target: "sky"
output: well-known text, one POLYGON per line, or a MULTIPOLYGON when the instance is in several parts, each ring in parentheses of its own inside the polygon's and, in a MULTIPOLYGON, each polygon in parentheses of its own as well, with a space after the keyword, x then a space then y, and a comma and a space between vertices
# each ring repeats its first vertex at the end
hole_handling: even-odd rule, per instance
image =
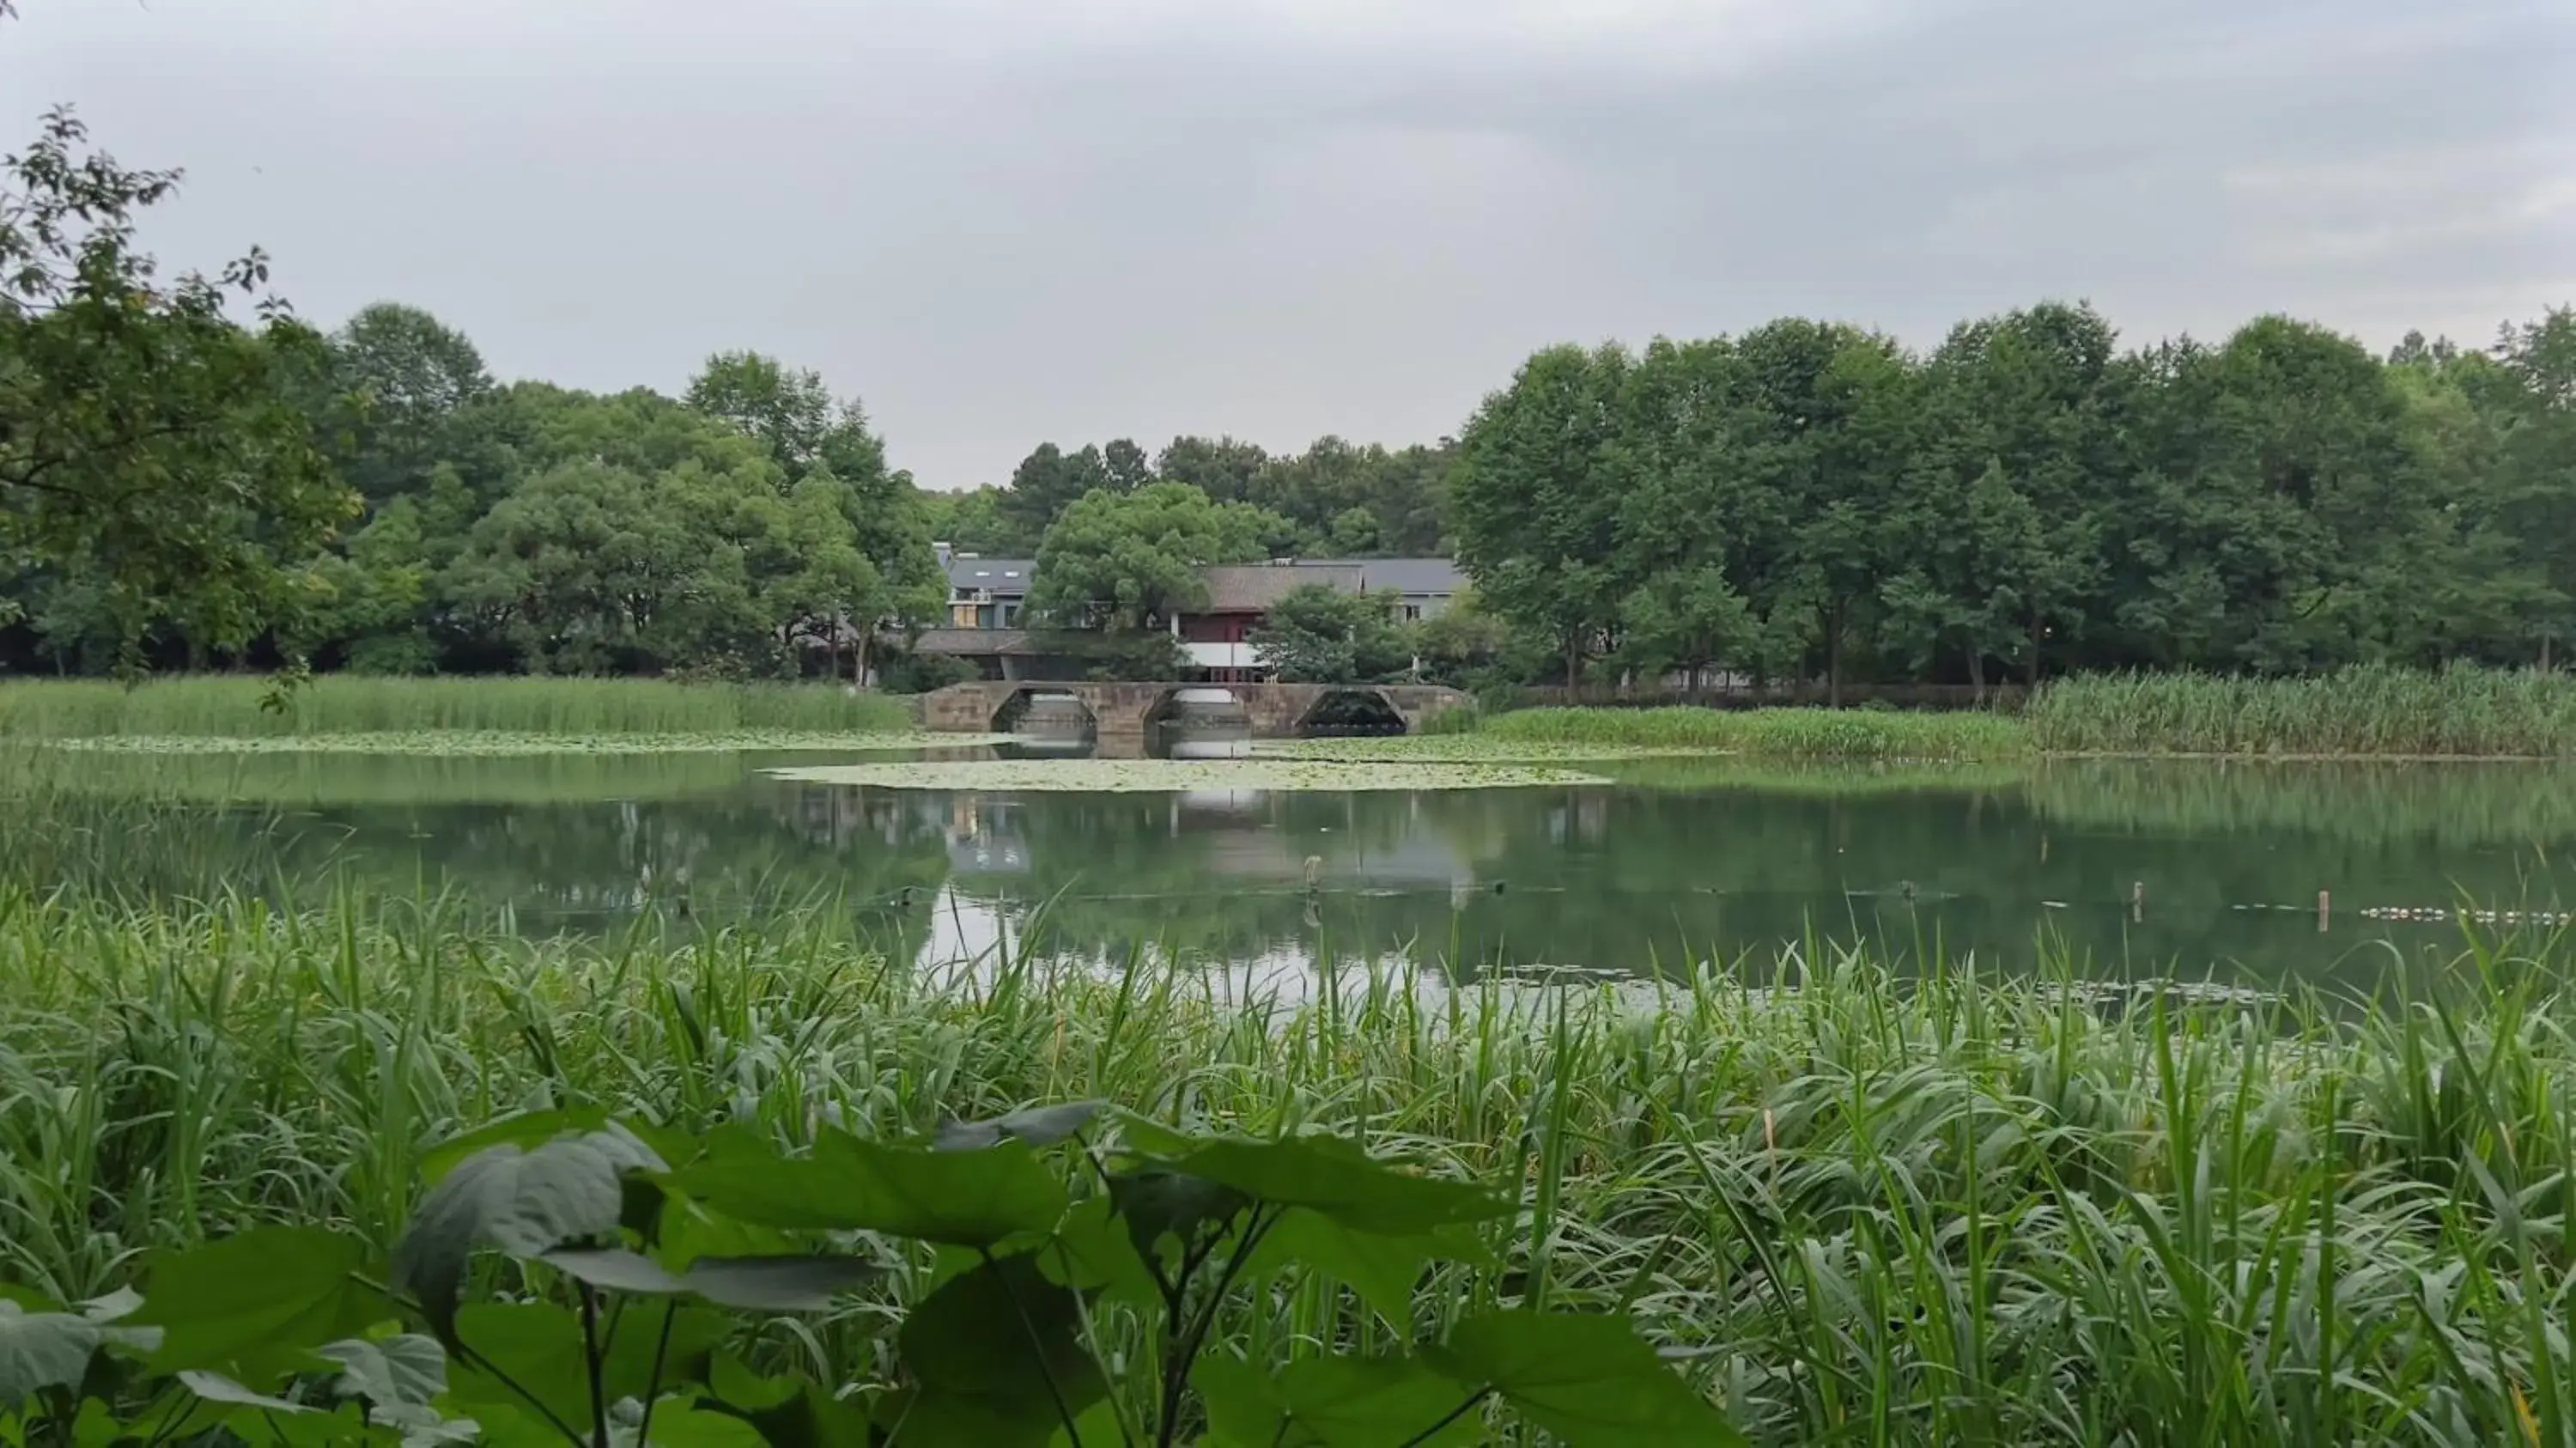
POLYGON ((209 267, 257 242, 301 315, 325 326, 380 298, 422 305, 474 339, 499 377, 676 391, 710 351, 750 347, 814 369, 865 405, 896 462, 932 488, 1002 481, 1033 445, 1226 433, 1290 451, 1325 433, 1395 445, 1448 435, 1539 346, 1737 332, 1789 313, 1852 321, 1930 348, 1955 321, 2047 298, 2092 300, 2133 341, 2224 334, 2266 311, 2311 318, 2383 348, 2412 328, 2485 344, 2500 323, 2576 301, 2576 0, 417 0, 24 0, 0 29, 0 145, 15 146, 47 104, 70 101, 119 160, 188 172, 145 233, 166 263, 209 267))

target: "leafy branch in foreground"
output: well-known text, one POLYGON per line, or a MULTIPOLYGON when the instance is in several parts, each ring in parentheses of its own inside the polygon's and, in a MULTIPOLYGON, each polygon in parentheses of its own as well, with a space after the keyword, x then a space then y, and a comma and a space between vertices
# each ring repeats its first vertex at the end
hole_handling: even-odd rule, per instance
POLYGON ((1419 1289, 1434 1262, 1489 1262, 1512 1202, 1474 1185, 1415 1174, 1333 1136, 1260 1141, 1192 1134, 1088 1102, 947 1126, 928 1141, 892 1144, 828 1129, 793 1154, 743 1126, 691 1137, 590 1112, 544 1111, 506 1120, 426 1154, 429 1188, 386 1265, 355 1237, 315 1227, 262 1227, 149 1262, 143 1292, 64 1307, 12 1289, 0 1301, 0 1443, 45 1445, 103 1442, 645 1444, 842 1448, 1007 1445, 1454 1445, 1486 1441, 1494 1412, 1508 1412, 1566 1445, 1735 1444, 1742 1439, 1622 1316, 1441 1303, 1419 1289), (1274 1343, 1229 1330, 1247 1297, 1316 1287, 1351 1297, 1316 1337, 1274 1343))

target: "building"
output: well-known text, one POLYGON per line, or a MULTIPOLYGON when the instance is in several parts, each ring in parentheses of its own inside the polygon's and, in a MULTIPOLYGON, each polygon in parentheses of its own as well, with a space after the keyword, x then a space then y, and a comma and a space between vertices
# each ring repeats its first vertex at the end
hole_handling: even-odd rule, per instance
MULTIPOLYGON (((1213 567, 1204 571, 1209 595, 1206 607, 1170 619, 1171 631, 1189 659, 1186 680, 1216 683, 1260 682, 1268 677, 1249 640, 1281 598, 1297 587, 1319 584, 1343 593, 1380 592, 1395 594, 1400 617, 1411 622, 1437 617, 1450 607, 1464 583, 1453 561, 1436 558, 1280 560, 1265 564, 1213 567)), ((991 558, 954 551, 945 543, 935 545, 950 585, 947 626, 925 631, 913 645, 920 652, 949 655, 973 663, 984 677, 1003 679, 1068 678, 1063 661, 1042 658, 1025 627, 1024 613, 1036 568, 1034 559, 991 558)))
POLYGON ((1296 588, 1321 584, 1343 594, 1361 591, 1364 577, 1357 566, 1281 562, 1272 564, 1213 567, 1203 571, 1209 598, 1205 609, 1175 617, 1171 624, 1193 671, 1190 677, 1212 683, 1259 683, 1269 675, 1256 658, 1249 638, 1280 600, 1296 588))
POLYGON ((1360 570, 1362 590, 1398 594, 1400 619, 1416 622, 1434 618, 1447 611, 1465 585, 1464 577, 1453 560, 1442 558, 1386 558, 1380 559, 1314 560, 1313 567, 1351 567, 1360 570))
POLYGON ((977 553, 956 553, 946 544, 935 544, 949 583, 949 627, 956 629, 1018 629, 1036 564, 1033 559, 987 558, 977 553))

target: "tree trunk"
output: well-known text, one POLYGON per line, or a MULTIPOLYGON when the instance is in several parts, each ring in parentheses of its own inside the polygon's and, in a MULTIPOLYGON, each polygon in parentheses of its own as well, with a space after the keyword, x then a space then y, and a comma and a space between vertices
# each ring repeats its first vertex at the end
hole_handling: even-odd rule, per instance
POLYGON ((2042 625, 2038 612, 2035 608, 2029 616, 2029 647, 2026 661, 2025 684, 2034 691, 2040 679, 2042 640, 2043 636, 2042 625))
POLYGON ((1581 660, 1579 635, 1569 634, 1566 643, 1565 661, 1566 665, 1566 684, 1569 691, 1579 688, 1581 660))
POLYGON ((1973 644, 1967 650, 1968 671, 1975 699, 1980 704, 1984 703, 1986 690, 1985 658, 1980 647, 1973 644))
POLYGON ((1838 709, 1841 705, 1845 617, 1847 605, 1839 599, 1828 612, 1828 706, 1838 709))
POLYGON ((853 645, 854 652, 852 682, 854 686, 865 686, 868 680, 868 669, 872 641, 872 631, 860 632, 853 645))

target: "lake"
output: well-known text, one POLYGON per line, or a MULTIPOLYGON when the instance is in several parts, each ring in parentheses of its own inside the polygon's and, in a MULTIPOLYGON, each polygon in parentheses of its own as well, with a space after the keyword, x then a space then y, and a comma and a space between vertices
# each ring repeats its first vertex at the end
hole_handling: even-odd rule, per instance
POLYGON ((1750 769, 1721 760, 1651 760, 1604 767, 1609 785, 1359 792, 1215 790, 1102 794, 927 791, 788 782, 765 770, 847 760, 841 755, 702 754, 451 757, 269 754, 139 762, 99 755, 92 791, 106 801, 124 773, 183 779, 187 794, 264 802, 192 808, 184 827, 102 851, 91 868, 146 893, 245 887, 310 895, 340 878, 507 914, 525 931, 609 930, 650 911, 711 926, 827 900, 893 949, 948 961, 1011 943, 1113 961, 1140 947, 1258 970, 1411 952, 1461 975, 1496 969, 1646 973, 1712 957, 1775 956, 1784 941, 1864 942, 1917 961, 1935 947, 2018 970, 2061 948, 2095 971, 2366 984, 2398 961, 2458 950, 2457 926, 2435 916, 2461 900, 2539 912, 2576 898, 2561 864, 2576 847, 2576 770, 2542 765, 2061 764, 1912 772, 1750 769))

